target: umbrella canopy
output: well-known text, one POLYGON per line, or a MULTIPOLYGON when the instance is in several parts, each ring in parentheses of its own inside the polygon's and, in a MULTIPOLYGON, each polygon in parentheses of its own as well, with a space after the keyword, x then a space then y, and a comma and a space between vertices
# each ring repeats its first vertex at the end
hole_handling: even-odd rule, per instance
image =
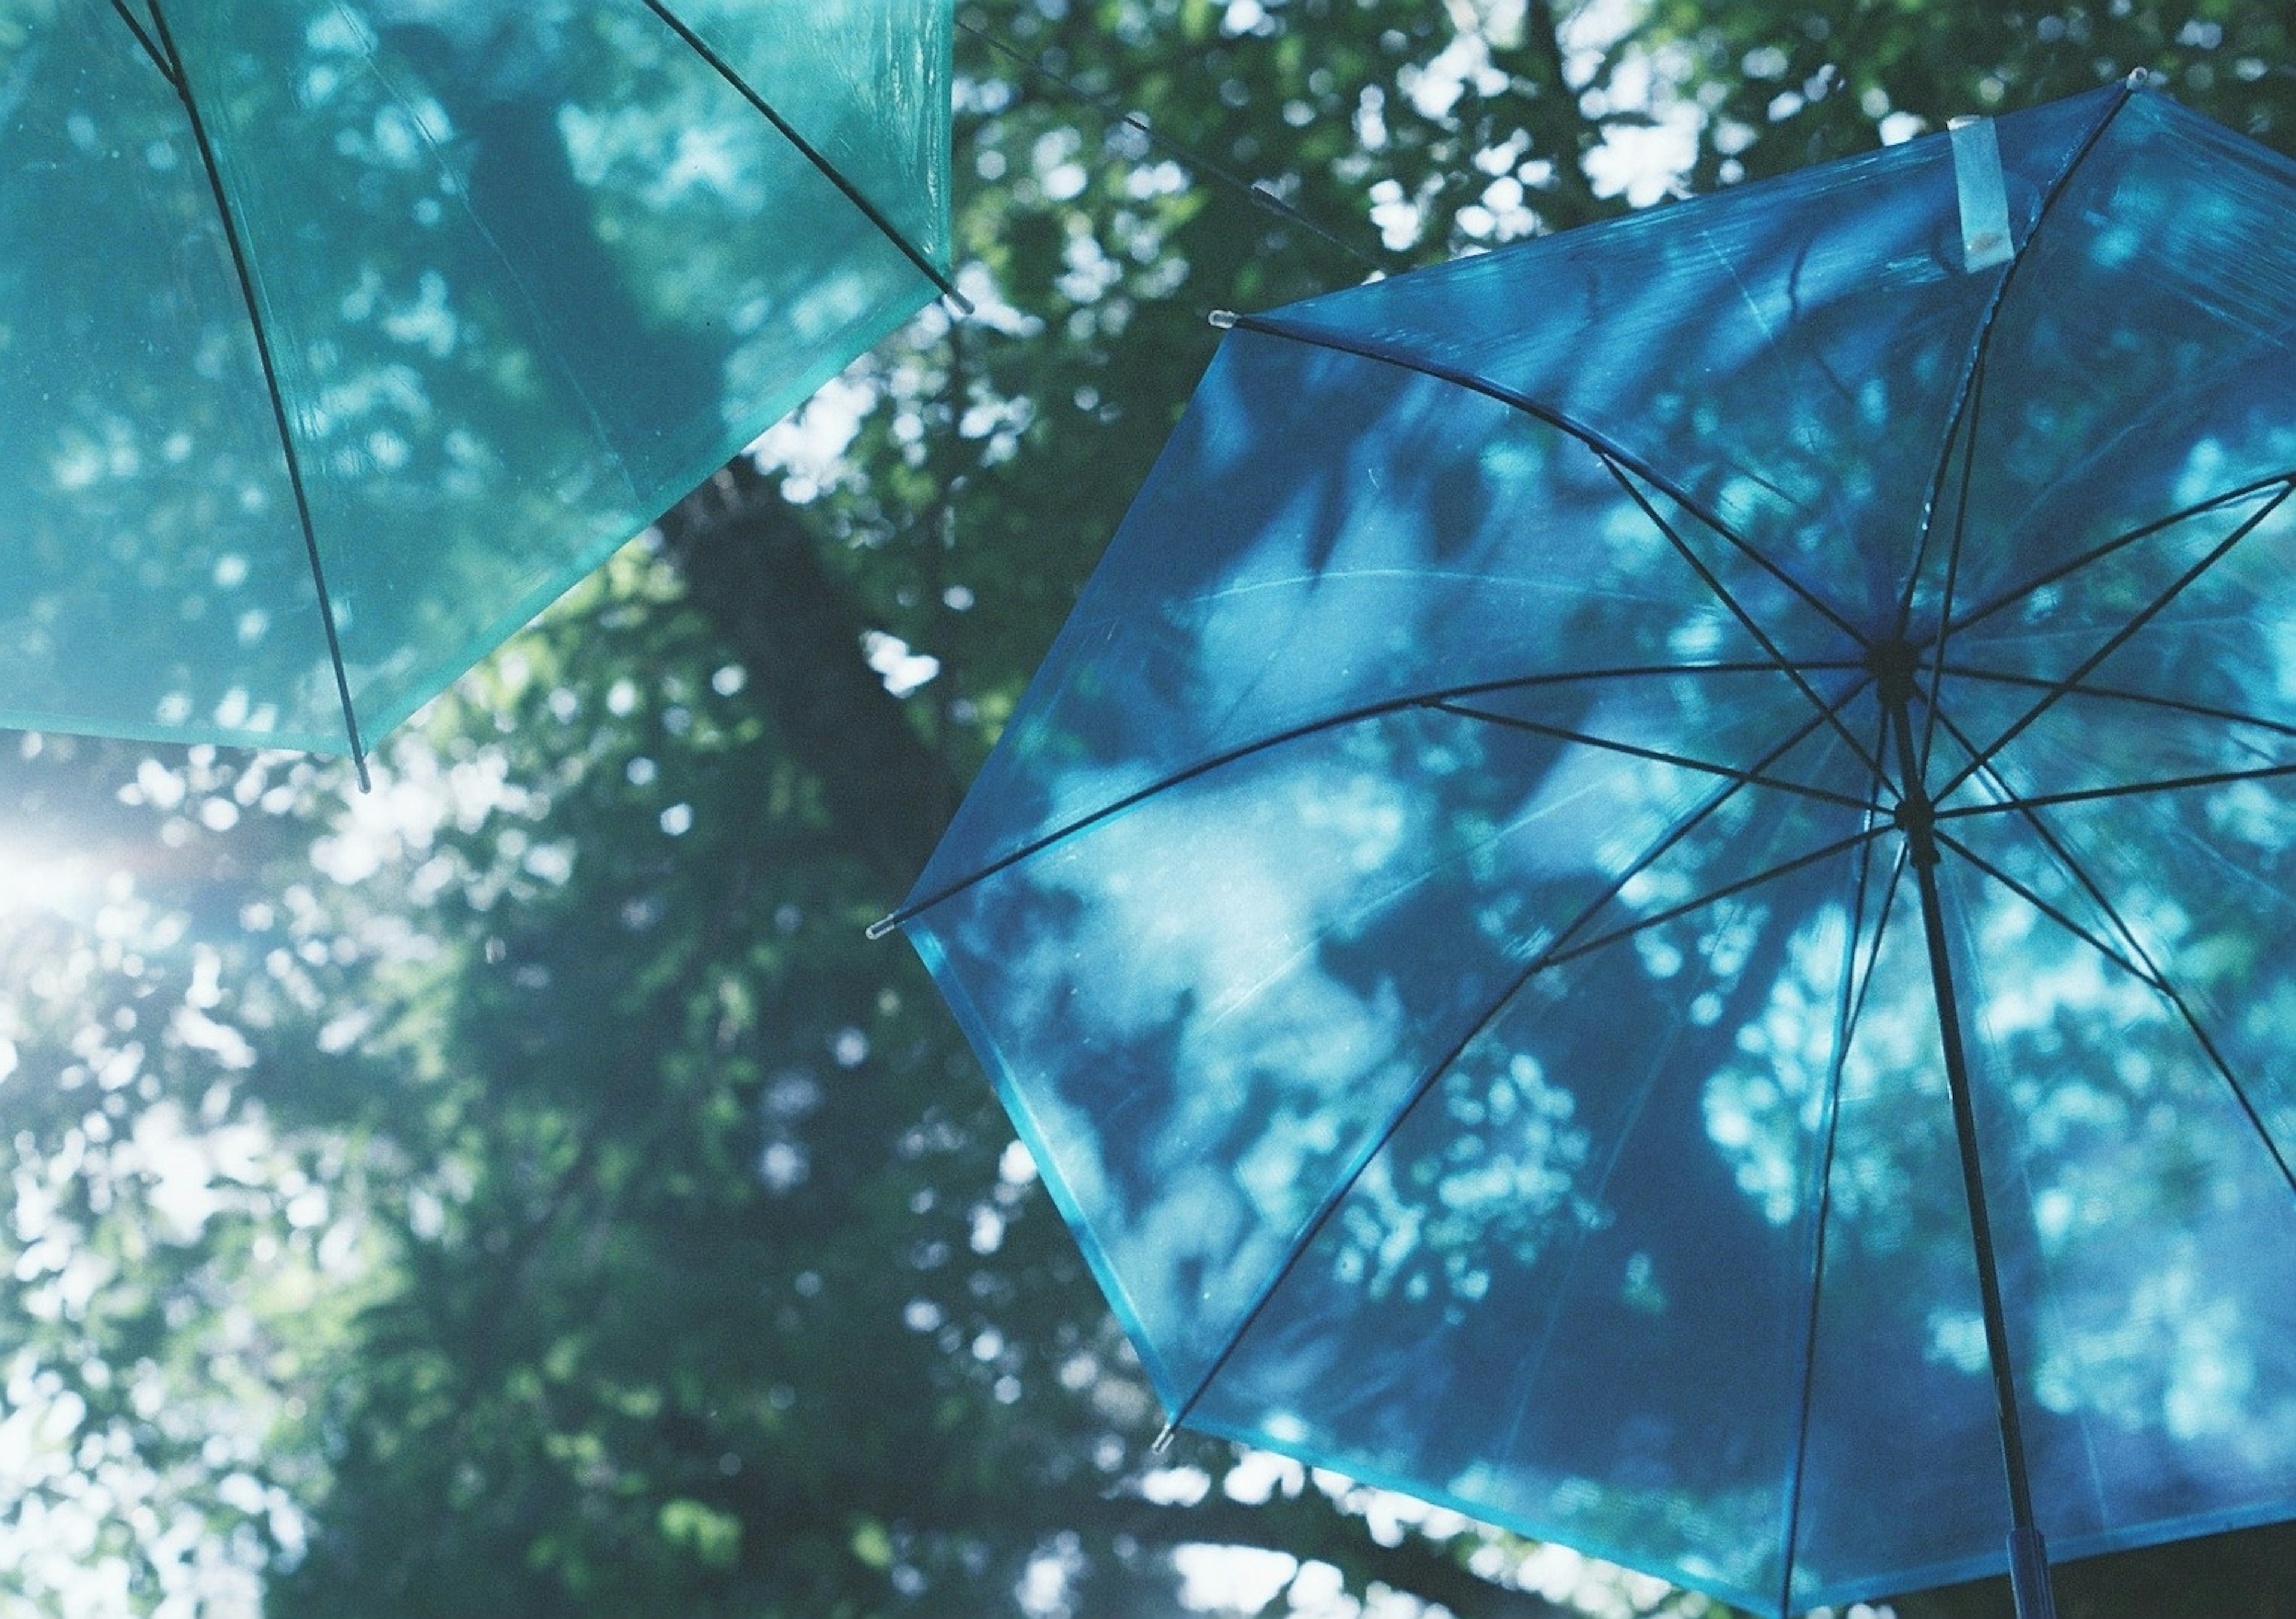
POLYGON ((2153 94, 2120 87, 1241 320, 911 900, 899 915, 972 1038, 1175 1419, 1414 1493, 1776 1614, 1994 1571, 2100 1550, 2296 1514, 2296 167, 2153 94))
POLYGON ((13 0, 0 8, 0 724, 359 753, 946 284, 949 98, 947 0, 13 0))

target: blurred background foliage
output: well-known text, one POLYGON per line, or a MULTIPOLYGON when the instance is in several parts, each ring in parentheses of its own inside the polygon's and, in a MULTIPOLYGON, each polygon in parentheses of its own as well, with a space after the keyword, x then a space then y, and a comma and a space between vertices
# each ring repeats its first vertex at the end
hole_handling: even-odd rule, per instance
MULTIPOLYGON (((921 316, 386 745, 367 797, 341 766, 289 756, 8 737, 0 793, 0 1614, 176 1619, 664 1615, 847 1619, 915 1611, 1117 1618, 1182 1610, 1386 1615, 1710 1614, 1707 1600, 1206 1440, 1150 1454, 1160 1415, 960 1038, 906 949, 861 934, 901 895, 1162 442, 1218 336, 1205 320, 1792 168, 2152 69, 2180 99, 2286 151, 2296 142, 2291 13, 2260 0, 2120 0, 2054 7, 1913 0, 964 0, 959 13, 957 264, 976 317, 921 316)), ((2266 1530, 2068 1568, 2066 1615, 2296 1615, 2296 1538, 2266 1530)), ((1898 1601, 1906 1619, 2006 1613, 2005 1589, 1986 1583, 1898 1601)))

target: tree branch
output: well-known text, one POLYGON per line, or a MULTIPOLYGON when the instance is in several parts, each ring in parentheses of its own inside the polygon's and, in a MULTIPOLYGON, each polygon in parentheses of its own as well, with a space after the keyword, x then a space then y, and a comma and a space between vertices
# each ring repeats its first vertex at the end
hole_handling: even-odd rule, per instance
POLYGON ((870 626, 853 594, 822 565, 816 538, 800 514, 742 457, 664 516, 660 527, 694 608, 708 618, 749 673, 751 691, 793 756, 817 781, 828 814, 896 900, 921 871, 957 803, 958 785, 865 658, 861 637, 870 626))

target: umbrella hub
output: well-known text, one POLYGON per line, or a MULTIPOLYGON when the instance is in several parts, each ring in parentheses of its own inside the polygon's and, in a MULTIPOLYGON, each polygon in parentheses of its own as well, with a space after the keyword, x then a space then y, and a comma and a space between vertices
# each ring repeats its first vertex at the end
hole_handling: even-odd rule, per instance
POLYGON ((1911 862, 1919 868, 1937 865, 1939 855, 1935 836, 1935 813, 1931 803, 1916 781, 1894 808, 1892 819, 1906 838, 1911 862))
POLYGON ((1933 867, 1939 860, 1933 803, 1926 789, 1919 750, 1915 748, 1911 715, 1914 701, 1921 694, 1917 680, 1921 653, 1912 642, 1900 636, 1874 642, 1867 650, 1865 661, 1875 682, 1876 695, 1891 724, 1898 769, 1899 796, 1892 818, 1906 837, 1911 861, 1919 868, 1933 867))

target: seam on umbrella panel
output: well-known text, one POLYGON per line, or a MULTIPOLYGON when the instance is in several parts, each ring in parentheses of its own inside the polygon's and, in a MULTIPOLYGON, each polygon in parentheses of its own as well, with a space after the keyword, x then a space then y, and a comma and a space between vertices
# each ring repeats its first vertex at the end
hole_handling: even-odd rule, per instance
POLYGON ((1749 785, 1762 787, 1847 808, 1863 807, 1860 800, 1804 783, 1562 726, 1476 708, 1453 699, 1440 699, 1425 705, 1446 714, 1659 763, 1697 773, 1720 776, 1749 785))
MULTIPOLYGON (((2085 682, 2076 682, 2066 695, 2134 703, 2177 714, 2262 730, 2296 740, 2296 724, 2230 709, 2117 687, 2099 686, 2085 682)), ((2047 690, 2057 683, 2041 677, 1968 665, 1948 664, 1943 672, 1955 679, 2047 690)), ((1953 811, 1940 811, 1941 815, 1953 814, 1953 811)))
POLYGON ((2030 795, 2009 803, 1969 805, 1937 814, 1939 820, 1964 820, 2004 814, 2009 811, 2136 797, 2242 782, 2278 781, 2296 774, 2296 763, 2282 763, 2248 770, 2213 772, 2092 789, 2071 789, 2057 792, 2030 795))

